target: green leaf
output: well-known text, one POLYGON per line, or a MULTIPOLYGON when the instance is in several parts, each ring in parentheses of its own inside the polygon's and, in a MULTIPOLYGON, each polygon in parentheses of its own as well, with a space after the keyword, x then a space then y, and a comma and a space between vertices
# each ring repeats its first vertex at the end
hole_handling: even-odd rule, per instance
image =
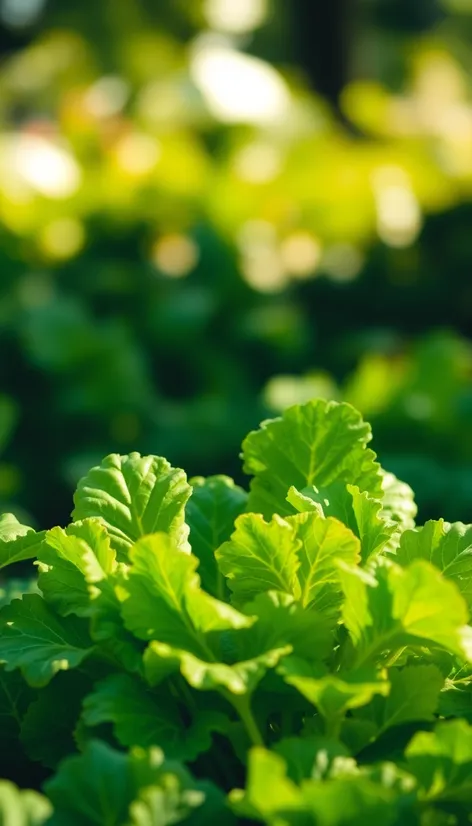
POLYGON ((376 578, 359 569, 342 567, 341 572, 345 597, 343 616, 355 647, 355 661, 357 666, 370 662, 384 652, 393 651, 410 644, 431 644, 442 647, 462 658, 472 658, 471 631, 467 625, 468 617, 467 606, 453 583, 445 579, 437 569, 425 561, 417 560, 404 570, 394 563, 377 567, 376 578))
POLYGON ((185 523, 185 505, 192 491, 183 470, 173 468, 164 458, 153 456, 142 457, 138 452, 123 456, 113 454, 105 458, 99 466, 92 468, 80 482, 74 497, 75 508, 73 512, 73 521, 82 520, 91 517, 100 519, 105 525, 121 561, 126 561, 130 546, 142 536, 161 531, 169 533, 179 547, 188 551, 188 528, 185 523))
POLYGON ((212 784, 204 781, 199 783, 197 789, 188 791, 182 795, 184 806, 176 813, 175 808, 173 788, 176 784, 172 776, 168 775, 160 787, 155 786, 144 788, 139 794, 138 799, 131 804, 130 809, 131 821, 125 826, 170 826, 178 822, 184 822, 188 826, 208 826, 213 823, 222 826, 235 826, 235 821, 231 812, 226 808, 224 795, 212 784))
POLYGON ((295 486, 291 486, 288 491, 287 496, 287 500, 292 506, 297 513, 315 513, 324 516, 324 511, 322 506, 318 501, 318 495, 317 488, 310 486, 306 487, 303 492, 298 490, 295 486))
POLYGON ((470 609, 472 608, 472 526, 458 522, 451 524, 441 519, 437 521, 428 521, 423 527, 406 531, 401 538, 396 560, 401 565, 405 566, 417 559, 425 559, 437 567, 445 577, 454 581, 470 609))
POLYGON ((365 492, 360 491, 356 485, 348 485, 347 489, 352 498, 352 505, 357 528, 356 535, 360 537, 363 563, 368 562, 386 548, 387 543, 391 542, 396 530, 395 525, 385 518, 384 503, 371 497, 365 492))
POLYGON ((214 656, 207 636, 220 631, 248 627, 255 621, 241 614, 228 605, 215 599, 201 589, 199 577, 196 571, 198 559, 177 549, 166 534, 154 534, 138 541, 130 552, 131 566, 119 589, 119 594, 122 601, 122 614, 126 627, 142 640, 154 640, 192 652, 198 657, 213 659, 214 656))
POLYGON ((326 517, 334 517, 348 527, 360 541, 362 562, 364 563, 381 552, 396 530, 396 526, 381 517, 382 509, 382 502, 369 496, 366 492, 361 492, 356 485, 350 485, 337 481, 320 490, 313 486, 305 488, 302 492, 298 492, 295 488, 291 488, 287 498, 300 513, 317 511, 326 517))
POLYGON ((57 617, 39 595, 24 595, 22 600, 15 600, 0 611, 0 659, 8 672, 19 667, 30 685, 40 687, 46 685, 58 671, 77 667, 92 651, 86 625, 76 617, 63 618, 57 617))
POLYGON ((244 792, 237 789, 230 793, 229 800, 237 814, 243 817, 260 820, 272 826, 328 826, 376 826, 380 823, 390 826, 415 822, 406 819, 414 801, 411 793, 415 782, 391 765, 381 767, 371 776, 356 769, 352 762, 337 758, 344 766, 336 775, 325 780, 312 779, 303 780, 298 787, 289 776, 285 760, 279 755, 261 748, 255 748, 250 751, 247 786, 244 792))
POLYGON ((472 690, 470 685, 468 686, 449 687, 440 693, 438 707, 438 714, 444 718, 461 718, 472 724, 472 690))
MULTIPOLYGON (((224 826, 235 825, 228 808, 224 795, 214 784, 208 781, 196 781, 181 763, 164 759, 161 750, 155 749, 133 749, 129 757, 135 782, 139 790, 136 800, 149 805, 140 807, 141 820, 136 818, 138 807, 134 802, 130 805, 131 822, 125 826, 143 825, 144 812, 149 817, 152 812, 157 813, 163 825, 185 822, 189 826, 208 826, 213 823, 224 826)), ((155 826, 156 820, 151 820, 150 826, 155 826)), ((144 824, 148 824, 150 820, 144 820, 144 824)))
POLYGON ((163 749, 167 757, 190 761, 194 760, 200 753, 208 750, 212 742, 212 731, 225 731, 227 718, 218 712, 198 712, 190 725, 184 725, 174 699, 162 691, 157 696, 144 684, 124 674, 116 674, 98 682, 93 691, 85 698, 83 720, 88 727, 112 722, 117 740, 123 746, 158 746, 163 749))
POLYGON ((190 529, 189 540, 194 554, 200 561, 199 572, 204 590, 221 599, 224 595, 224 581, 218 569, 215 554, 216 549, 231 536, 235 520, 244 510, 248 494, 228 477, 219 475, 206 478, 198 477, 190 480, 193 490, 186 507, 186 521, 190 529))
POLYGON ((468 663, 462 663, 459 667, 455 667, 447 674, 444 685, 439 697, 438 714, 446 718, 451 717, 461 717, 465 719, 469 722, 472 722, 472 666, 468 663))
POLYGON ((144 655, 145 672, 148 682, 152 685, 156 685, 169 673, 179 669, 182 675, 193 688, 203 691, 223 689, 233 695, 242 695, 251 694, 267 671, 275 667, 283 657, 291 652, 290 646, 286 646, 264 651, 260 654, 247 660, 230 664, 200 659, 190 652, 154 641, 149 644, 144 655))
POLYGON ((409 485, 399 480, 394 474, 381 470, 383 496, 382 497, 383 515, 387 520, 392 521, 398 526, 399 535, 405 530, 414 528, 417 507, 414 498, 414 493, 409 485))
POLYGON ((35 532, 32 528, 22 525, 13 514, 7 513, 0 516, 0 569, 17 562, 28 560, 36 557, 46 532, 35 532))
POLYGON ((74 739, 74 730, 81 712, 82 701, 91 688, 91 681, 87 676, 79 673, 59 672, 48 685, 39 692, 37 698, 30 704, 21 724, 21 742, 29 758, 49 768, 56 768, 57 764, 65 757, 76 751, 74 739))
POLYGON ((416 777, 420 785, 423 797, 429 800, 462 803, 467 807, 466 813, 469 814, 472 803, 472 727, 462 720, 440 722, 432 732, 418 732, 412 739, 405 752, 408 770, 416 777))
POLYGON ((128 826, 167 826, 187 819, 190 826, 194 815, 211 811, 225 823, 223 799, 210 783, 196 783, 188 772, 179 764, 165 761, 160 749, 134 749, 128 753, 119 752, 101 742, 91 740, 81 755, 70 757, 63 761, 56 776, 45 784, 45 789, 54 806, 54 813, 50 821, 50 826, 128 826), (159 819, 154 820, 150 817, 154 811, 159 819), (216 798, 222 811, 217 811, 216 798))
POLYGON ((313 736, 309 737, 297 737, 285 738, 275 744, 274 751, 282 756, 286 763, 288 776, 295 782, 299 784, 306 779, 324 779, 334 770, 337 762, 345 763, 349 758, 349 753, 345 746, 335 739, 322 736, 313 736))
POLYGON ((97 741, 90 741, 82 755, 69 757, 63 761, 57 774, 45 784, 45 790, 54 805, 54 813, 51 819, 51 826, 103 826, 122 826, 126 823, 129 807, 137 792, 128 755, 114 750, 107 745, 97 741))
POLYGON ((390 728, 412 722, 427 721, 432 721, 438 706, 439 694, 444 683, 444 679, 440 671, 433 665, 411 665, 401 669, 393 668, 389 671, 390 691, 387 697, 375 697, 371 704, 359 710, 355 716, 375 723, 376 729, 375 737, 378 737, 390 728))
POLYGON ((10 754, 13 746, 17 745, 22 721, 30 703, 34 699, 35 694, 19 672, 8 672, 2 667, 0 671, 0 717, 2 750, 10 754))
POLYGON ((301 545, 295 534, 295 528, 276 514, 270 522, 265 522, 260 514, 244 514, 237 518, 234 532, 229 541, 224 543, 216 552, 216 556, 220 570, 226 577, 237 604, 242 605, 261 593, 272 590, 281 591, 300 598, 300 587, 297 577, 297 571, 300 564, 297 552, 301 545))
MULTIPOLYGON (((331 517, 326 518, 314 513, 306 513, 287 518, 287 522, 294 528, 298 546, 298 557, 300 561, 298 576, 300 587, 300 601, 304 608, 313 608, 327 615, 336 615, 342 600, 342 593, 339 566, 340 560, 347 564, 355 565, 360 559, 360 544, 358 538, 338 520, 331 517)), ((294 596, 298 593, 299 588, 294 588, 294 596)))
POLYGON ((294 654, 308 660, 321 662, 331 653, 333 646, 333 623, 313 609, 307 611, 289 595, 277 592, 266 592, 257 596, 254 601, 245 605, 244 610, 248 615, 257 617, 257 622, 248 630, 238 632, 236 643, 239 659, 245 651, 252 656, 262 651, 281 647, 290 646, 294 654))
POLYGON ((28 790, 20 790, 11 782, 4 780, 0 780, 0 823, 3 826, 41 826, 45 824, 51 813, 52 809, 50 802, 43 796, 34 791, 28 790))
POLYGON ((91 601, 103 592, 96 585, 105 580, 109 574, 114 572, 117 566, 115 553, 111 548, 110 539, 104 526, 96 520, 89 519, 82 522, 73 523, 64 530, 59 527, 54 528, 46 533, 44 542, 38 555, 40 572, 38 582, 46 600, 62 615, 76 614, 80 616, 89 616, 92 612, 91 601))
POLYGON ((5 513, 0 516, 0 543, 9 543, 20 537, 22 537, 34 529, 27 526, 22 525, 14 514, 10 513, 5 513))
POLYGON ((339 570, 339 559, 353 565, 360 559, 360 546, 358 538, 338 520, 331 518, 326 519, 317 513, 305 513, 283 519, 276 516, 267 524, 261 515, 245 514, 236 519, 236 529, 229 541, 223 544, 216 554, 220 569, 227 578, 236 603, 241 606, 261 593, 273 590, 288 594, 299 600, 303 608, 313 608, 328 616, 335 617, 342 601, 341 581, 339 570))
POLYGON ((120 590, 123 579, 116 575, 108 577, 100 595, 94 602, 94 612, 91 619, 90 632, 93 642, 97 644, 105 656, 109 656, 119 666, 130 672, 142 672, 142 653, 145 646, 133 634, 124 627, 121 611, 121 604, 114 590, 120 590))
POLYGON ((352 755, 357 755, 371 743, 375 741, 377 734, 377 725, 371 721, 352 716, 344 719, 341 725, 339 736, 341 741, 346 745, 352 755))
POLYGON ((383 826, 398 826, 413 822, 413 807, 412 782, 409 777, 398 779, 399 790, 392 783, 392 775, 395 780, 396 767, 388 764, 385 768, 385 782, 376 782, 368 776, 357 775, 335 778, 324 783, 314 781, 305 783, 303 790, 303 797, 306 808, 312 813, 312 817, 317 826, 383 826))
POLYGON ((332 674, 326 673, 326 670, 295 657, 287 657, 279 667, 278 671, 287 683, 294 686, 308 701, 314 705, 327 721, 335 721, 343 716, 349 710, 368 704, 376 694, 388 695, 390 687, 387 681, 378 677, 375 673, 351 672, 332 674))
POLYGON ((374 496, 382 496, 380 468, 374 461, 375 454, 365 447, 371 438, 371 431, 358 412, 348 404, 316 400, 289 408, 280 417, 263 423, 259 430, 251 432, 243 442, 244 471, 253 477, 247 509, 253 512, 260 512, 268 519, 275 513, 284 516, 294 512, 286 500, 288 489, 293 486, 300 490, 311 485, 322 488, 337 480, 357 485, 363 491, 367 491, 374 496))
POLYGON ((303 811, 304 807, 299 788, 288 776, 286 763, 282 756, 260 747, 251 748, 249 755, 247 784, 245 791, 234 789, 229 795, 229 801, 236 814, 243 817, 260 819, 269 824, 285 823, 289 824, 297 822, 292 820, 276 820, 276 815, 280 812, 286 816, 290 813, 303 811))
POLYGON ((39 582, 46 599, 61 614, 66 616, 72 613, 91 618, 90 630, 93 641, 100 644, 103 651, 131 672, 140 670, 142 648, 137 641, 123 626, 120 603, 115 592, 122 579, 124 564, 116 562, 116 553, 111 547, 110 538, 104 525, 92 518, 80 522, 72 523, 65 531, 58 527, 48 532, 40 552, 40 569, 39 582))

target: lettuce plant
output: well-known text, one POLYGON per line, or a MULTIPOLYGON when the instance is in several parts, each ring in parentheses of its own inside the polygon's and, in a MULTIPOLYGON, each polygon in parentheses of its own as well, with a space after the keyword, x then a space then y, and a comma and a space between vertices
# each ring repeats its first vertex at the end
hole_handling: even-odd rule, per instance
POLYGON ((472 598, 472 526, 435 521, 416 528, 412 489, 381 468, 368 445, 372 431, 352 406, 319 400, 293 407, 248 435, 241 448, 245 472, 252 477, 247 492, 225 476, 191 479, 159 456, 110 455, 79 482, 70 525, 36 533, 7 514, 0 521, 0 566, 35 559, 38 581, 6 580, 0 617, 0 708, 6 780, 0 783, 0 822, 59 826, 147 826, 262 823, 271 826, 442 826, 469 823, 472 804, 472 629, 468 624, 472 598), (23 790, 33 769, 38 791, 23 790))

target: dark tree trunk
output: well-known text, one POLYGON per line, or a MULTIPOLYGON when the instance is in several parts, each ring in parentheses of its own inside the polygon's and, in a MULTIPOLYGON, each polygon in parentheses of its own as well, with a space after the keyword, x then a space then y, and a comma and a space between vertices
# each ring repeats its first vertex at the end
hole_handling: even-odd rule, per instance
POLYGON ((295 45, 301 63, 314 89, 338 109, 340 94, 349 78, 351 46, 353 39, 353 24, 357 0, 291 0, 293 11, 295 45))

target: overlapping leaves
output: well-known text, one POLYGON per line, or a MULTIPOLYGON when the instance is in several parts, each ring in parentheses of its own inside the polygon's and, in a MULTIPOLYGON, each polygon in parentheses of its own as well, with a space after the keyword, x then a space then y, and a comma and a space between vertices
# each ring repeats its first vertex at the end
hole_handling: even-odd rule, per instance
POLYGON ((437 721, 439 717, 472 716, 472 630, 468 624, 472 597, 472 527, 438 521, 414 528, 415 508, 410 488, 381 470, 367 446, 371 432, 351 406, 313 402, 292 409, 248 436, 243 447, 246 471, 253 475, 249 496, 224 475, 186 482, 185 474, 158 457, 109 456, 79 483, 71 525, 36 534, 7 514, 0 522, 0 566, 35 558, 39 577, 4 584, 0 617, 0 708, 5 746, 16 759, 19 743, 27 758, 56 773, 45 787, 51 801, 0 783, 0 813, 7 804, 23 826, 47 822, 57 826, 87 826, 92 823, 125 826, 227 823, 243 818, 276 826, 346 826, 383 823, 398 826, 461 825, 471 808, 471 730, 464 720, 437 721), (192 778, 184 764, 224 789, 192 778))

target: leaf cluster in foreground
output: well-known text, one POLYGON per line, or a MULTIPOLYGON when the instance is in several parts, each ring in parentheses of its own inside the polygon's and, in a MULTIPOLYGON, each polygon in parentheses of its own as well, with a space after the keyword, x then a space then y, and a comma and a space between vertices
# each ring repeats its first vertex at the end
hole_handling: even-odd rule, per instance
POLYGON ((244 470, 252 477, 248 493, 224 475, 190 480, 160 456, 110 455, 78 484, 71 525, 37 533, 7 514, 0 518, 0 567, 34 559, 38 576, 23 583, 9 577, 0 591, 0 707, 3 745, 0 822, 60 826, 146 826, 265 823, 271 826, 442 826, 469 823, 472 808, 472 631, 469 621, 472 598, 472 526, 436 521, 417 528, 412 490, 380 467, 369 445, 371 430, 350 405, 315 401, 293 408, 249 434, 243 444, 244 470), (19 789, 34 768, 37 792, 19 789))

